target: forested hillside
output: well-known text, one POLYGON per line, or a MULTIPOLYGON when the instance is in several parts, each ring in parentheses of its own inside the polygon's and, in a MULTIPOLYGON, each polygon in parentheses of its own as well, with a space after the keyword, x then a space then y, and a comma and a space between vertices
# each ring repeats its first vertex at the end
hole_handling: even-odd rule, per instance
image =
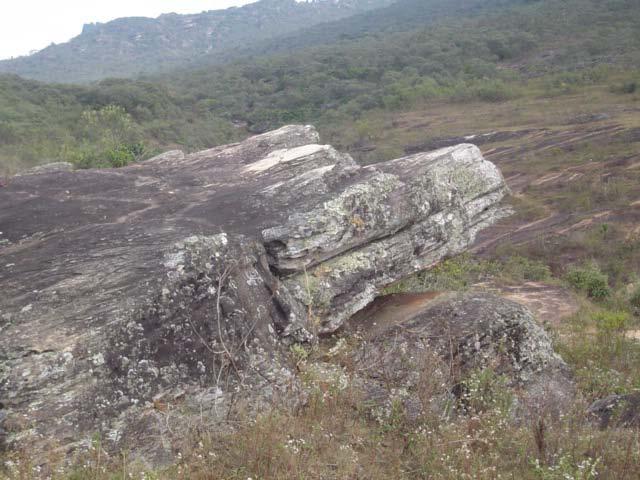
POLYGON ((166 14, 155 19, 139 17, 123 18, 106 23, 85 25, 81 34, 67 43, 50 46, 32 55, 0 62, 0 72, 11 73, 43 81, 74 83, 93 81, 110 77, 133 77, 143 74, 163 72, 176 68, 219 62, 235 55, 236 50, 252 45, 259 45, 273 38, 291 33, 315 25, 333 21, 390 4, 394 0, 316 0, 309 2, 297 2, 293 0, 261 0, 242 7, 211 11, 188 15, 166 14))
MULTIPOLYGON (((0 80, 0 158, 4 172, 53 160, 70 160, 82 166, 110 163, 105 158, 115 155, 117 164, 146 156, 158 150, 177 146, 189 150, 229 141, 290 122, 313 122, 328 130, 352 123, 371 111, 398 111, 419 103, 447 100, 497 102, 527 94, 531 80, 544 77, 547 95, 569 90, 574 85, 606 80, 610 70, 640 66, 640 4, 632 0, 568 0, 450 2, 447 10, 441 0, 429 4, 441 15, 436 23, 416 28, 408 16, 428 22, 416 0, 405 0, 383 15, 370 13, 371 24, 354 22, 354 38, 331 39, 332 44, 308 47, 292 53, 252 57, 222 66, 177 72, 169 76, 148 77, 144 80, 107 80, 88 86, 47 85, 7 75, 0 80), (116 129, 125 136, 113 133, 114 116, 128 127, 116 129), (109 106, 108 122, 99 111, 109 106)), ((373 152, 371 159, 385 156, 383 152, 373 152)), ((334 28, 345 29, 344 21, 334 28)))

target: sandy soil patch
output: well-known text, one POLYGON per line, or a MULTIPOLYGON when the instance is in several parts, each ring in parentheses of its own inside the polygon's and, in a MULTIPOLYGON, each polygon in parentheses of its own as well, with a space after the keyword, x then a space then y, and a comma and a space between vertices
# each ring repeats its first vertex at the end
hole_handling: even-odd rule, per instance
POLYGON ((496 292, 504 297, 528 307, 534 314, 540 323, 557 326, 561 324, 563 320, 577 313, 580 307, 576 298, 572 292, 565 288, 556 285, 552 285, 541 282, 528 282, 520 285, 508 286, 500 286, 493 284, 481 284, 479 286, 496 292))

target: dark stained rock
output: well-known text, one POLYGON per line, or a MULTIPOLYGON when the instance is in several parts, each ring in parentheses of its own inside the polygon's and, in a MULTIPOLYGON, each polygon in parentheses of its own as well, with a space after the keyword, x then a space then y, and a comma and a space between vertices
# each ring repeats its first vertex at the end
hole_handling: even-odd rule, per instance
POLYGON ((584 113, 586 114, 581 114, 574 117, 568 119, 566 123, 570 125, 575 124, 584 124, 603 121, 608 120, 612 117, 606 113, 584 113))
POLYGON ((399 322, 376 323, 375 329, 365 317, 359 320, 367 323, 359 326, 355 318, 345 326, 351 333, 359 331, 364 340, 353 356, 354 373, 378 412, 390 410, 391 403, 400 400, 404 404, 409 418, 416 418, 421 413, 435 408, 444 414, 444 407, 464 410, 469 398, 469 380, 487 370, 505 383, 496 386, 514 393, 514 413, 521 417, 535 413, 557 413, 569 404, 575 393, 569 369, 560 357, 554 352, 550 338, 526 307, 495 295, 479 292, 461 294, 444 294, 431 301, 426 307, 399 322))
POLYGON ((587 413, 598 422, 600 428, 621 427, 633 427, 640 428, 640 391, 625 395, 611 395, 595 402, 588 408, 587 413))
POLYGON ((384 286, 468 247, 479 231, 507 213, 499 204, 508 190, 499 171, 470 144, 365 167, 358 166, 350 157, 322 144, 313 126, 289 126, 245 141, 189 155, 176 151, 118 170, 55 171, 11 178, 0 194, 0 401, 6 410, 11 444, 28 444, 35 453, 59 446, 65 453, 85 447, 93 435, 100 434, 106 449, 129 448, 147 460, 162 462, 170 459, 174 442, 197 419, 198 424, 219 425, 237 413, 248 413, 278 404, 292 406, 303 399, 287 349, 292 342, 314 342, 318 333, 331 332, 373 299, 384 286))
POLYGON ((476 145, 481 145, 489 143, 498 142, 521 138, 537 132, 538 130, 526 129, 528 130, 501 131, 497 131, 479 134, 474 134, 458 137, 438 137, 422 142, 406 146, 404 151, 408 154, 412 154, 423 151, 443 148, 460 144, 460 143, 471 142, 476 145))

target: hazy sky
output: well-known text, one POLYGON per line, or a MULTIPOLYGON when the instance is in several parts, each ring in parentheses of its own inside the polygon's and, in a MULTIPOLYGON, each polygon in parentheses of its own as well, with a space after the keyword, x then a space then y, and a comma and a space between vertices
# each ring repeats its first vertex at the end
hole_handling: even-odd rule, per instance
POLYGON ((202 11, 219 9, 251 3, 256 0, 0 0, 0 59, 8 58, 27 54, 31 51, 41 49, 53 42, 62 43, 79 34, 84 23, 103 22, 126 16, 141 16, 156 17, 163 13, 197 13, 202 11))

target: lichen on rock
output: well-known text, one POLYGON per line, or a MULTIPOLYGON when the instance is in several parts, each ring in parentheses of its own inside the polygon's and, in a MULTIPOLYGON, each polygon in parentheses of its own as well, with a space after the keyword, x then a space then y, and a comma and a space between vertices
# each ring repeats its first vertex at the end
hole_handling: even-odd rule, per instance
POLYGON ((510 389, 517 394, 511 404, 512 414, 519 417, 562 412, 569 407, 574 397, 574 387, 568 365, 554 352, 550 338, 526 307, 492 294, 474 291, 461 294, 442 294, 408 318, 376 325, 375 333, 367 333, 368 324, 362 325, 355 318, 346 324, 346 335, 361 334, 363 340, 351 354, 354 380, 365 393, 376 414, 389 409, 394 402, 401 400, 407 416, 414 419, 435 409, 442 415, 451 414, 455 408, 464 410, 469 393, 469 379, 486 371, 505 381, 500 390, 510 389))
POLYGON ((0 192, 0 264, 10 266, 0 270, 0 410, 6 419, 0 426, 0 434, 11 446, 28 443, 34 452, 44 452, 55 444, 68 453, 86 447, 93 436, 100 433, 108 449, 130 448, 143 458, 160 463, 170 458, 172 441, 191 420, 221 427, 236 413, 256 411, 275 405, 294 406, 305 399, 288 347, 295 342, 315 343, 318 334, 333 332, 358 310, 370 303, 385 286, 467 248, 480 230, 504 215, 500 203, 508 191, 500 172, 471 144, 360 167, 351 157, 319 142, 318 132, 312 126, 288 126, 241 142, 191 154, 174 151, 122 169, 69 171, 65 167, 16 177, 0 192))

